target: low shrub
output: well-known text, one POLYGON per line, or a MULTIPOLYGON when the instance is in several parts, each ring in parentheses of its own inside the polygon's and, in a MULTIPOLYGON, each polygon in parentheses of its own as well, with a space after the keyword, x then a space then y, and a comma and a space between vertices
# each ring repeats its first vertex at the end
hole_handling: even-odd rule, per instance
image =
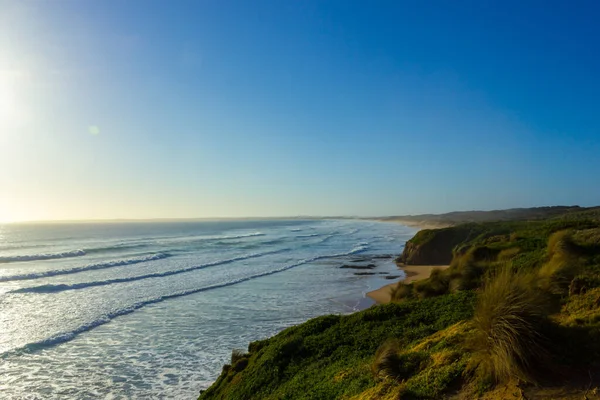
POLYGON ((450 275, 445 273, 443 270, 437 268, 432 270, 429 278, 414 283, 414 290, 419 298, 426 298, 430 297, 439 296, 448 293, 450 280, 450 275))
POLYGON ((414 297, 413 286, 410 284, 406 284, 402 282, 398 282, 395 286, 391 288, 391 302, 399 302, 405 300, 413 299, 414 297))
POLYGON ((234 349, 232 350, 231 359, 231 365, 234 365, 240 360, 248 357, 248 354, 244 351, 240 349, 234 349))

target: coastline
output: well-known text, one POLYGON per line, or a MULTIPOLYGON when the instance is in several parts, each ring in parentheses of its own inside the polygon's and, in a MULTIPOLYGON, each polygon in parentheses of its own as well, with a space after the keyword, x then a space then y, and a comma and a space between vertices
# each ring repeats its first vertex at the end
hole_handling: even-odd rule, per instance
POLYGON ((414 228, 418 228, 418 230, 431 229, 437 229, 446 228, 452 226, 452 224, 440 221, 428 220, 416 220, 400 218, 392 217, 383 217, 379 218, 371 218, 371 220, 382 222, 388 222, 401 224, 408 227, 414 228))
MULTIPOLYGON (((449 265, 412 265, 398 264, 398 266, 405 274, 405 278, 398 281, 387 284, 375 290, 366 293, 364 298, 369 298, 377 304, 385 304, 391 302, 391 291, 400 282, 407 284, 420 280, 428 278, 430 276, 433 269, 438 268, 443 270, 449 267, 449 265)), ((388 222, 401 224, 409 227, 416 228, 420 231, 426 229, 437 229, 449 227, 451 225, 435 221, 424 221, 408 220, 403 218, 387 217, 375 218, 373 219, 380 222, 388 222)))
POLYGON ((405 279, 386 285, 380 288, 366 293, 366 296, 370 298, 376 302, 376 304, 385 304, 391 302, 391 290, 400 282, 407 284, 420 280, 428 278, 434 269, 445 269, 449 267, 449 265, 400 265, 400 269, 403 270, 406 275, 405 279))

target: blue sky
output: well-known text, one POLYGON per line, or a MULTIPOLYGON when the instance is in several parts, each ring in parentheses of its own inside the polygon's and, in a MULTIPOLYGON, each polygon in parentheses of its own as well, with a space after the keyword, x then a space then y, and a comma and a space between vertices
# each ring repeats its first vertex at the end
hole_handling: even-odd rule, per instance
POLYGON ((595 183, 600 169, 600 76, 600 4, 592 1, 377 2, 355 1, 0 1, 0 220, 316 215, 390 215, 564 204, 599 205, 600 187, 595 183))

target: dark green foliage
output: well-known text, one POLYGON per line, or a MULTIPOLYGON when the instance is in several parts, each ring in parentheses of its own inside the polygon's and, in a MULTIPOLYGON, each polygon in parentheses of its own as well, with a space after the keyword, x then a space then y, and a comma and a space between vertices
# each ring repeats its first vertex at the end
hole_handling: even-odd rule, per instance
POLYGON ((414 283, 414 291, 419 298, 425 298, 442 295, 448 292, 450 280, 450 276, 446 274, 440 269, 434 269, 431 273, 429 279, 418 281, 414 283))
POLYGON ((392 286, 391 293, 391 301, 396 302, 413 299, 415 297, 412 284, 405 284, 402 282, 400 282, 393 287, 392 286))
POLYGON ((232 367, 234 371, 239 372, 246 368, 246 367, 248 364, 248 359, 246 358, 241 358, 243 359, 239 359, 232 367))
POLYGON ((298 399, 332 399, 357 394, 377 383, 369 372, 374 355, 381 344, 392 338, 399 338, 408 345, 459 321, 470 318, 473 312, 474 294, 469 291, 425 300, 377 306, 346 316, 328 316, 312 319, 303 324, 289 328, 272 338, 251 344, 247 367, 240 372, 231 369, 224 371, 216 382, 201 395, 201 399, 244 399, 248 398, 267 399, 293 398, 298 399))
POLYGON ((238 361, 243 358, 247 357, 247 355, 243 350, 239 349, 234 349, 233 351, 232 349, 231 361, 231 365, 233 365, 238 361))

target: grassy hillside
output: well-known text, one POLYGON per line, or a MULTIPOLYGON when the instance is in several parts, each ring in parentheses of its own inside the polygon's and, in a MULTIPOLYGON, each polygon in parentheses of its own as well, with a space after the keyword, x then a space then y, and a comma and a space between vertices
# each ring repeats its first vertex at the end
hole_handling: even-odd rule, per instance
POLYGON ((392 295, 396 303, 378 306, 347 316, 324 316, 288 329, 270 339, 250 344, 248 353, 235 353, 217 381, 199 399, 378 399, 503 398, 598 399, 596 387, 600 384, 600 250, 600 212, 596 209, 579 209, 543 219, 463 224, 444 229, 421 231, 411 241, 403 257, 417 262, 431 252, 450 261, 451 268, 434 272, 429 279, 398 287, 392 295))
MULTIPOLYGON (((290 328, 267 340, 251 343, 247 354, 236 354, 232 360, 232 365, 225 366, 221 375, 212 387, 202 394, 201 399, 330 399, 355 396, 375 386, 376 382, 371 371, 372 360, 380 344, 393 339, 398 349, 408 348, 423 339, 458 322, 472 317, 474 294, 468 291, 434 299, 373 307, 364 311, 345 316, 326 316, 313 319, 303 324, 290 328)), ((459 377, 464 361, 459 357, 449 360, 445 378, 430 387, 421 387, 418 377, 420 369, 425 370, 426 364, 433 351, 425 350, 408 353, 403 357, 411 364, 405 366, 405 376, 415 375, 412 383, 414 391, 440 392, 459 377)), ((452 350, 452 344, 448 343, 435 350, 452 350)))

